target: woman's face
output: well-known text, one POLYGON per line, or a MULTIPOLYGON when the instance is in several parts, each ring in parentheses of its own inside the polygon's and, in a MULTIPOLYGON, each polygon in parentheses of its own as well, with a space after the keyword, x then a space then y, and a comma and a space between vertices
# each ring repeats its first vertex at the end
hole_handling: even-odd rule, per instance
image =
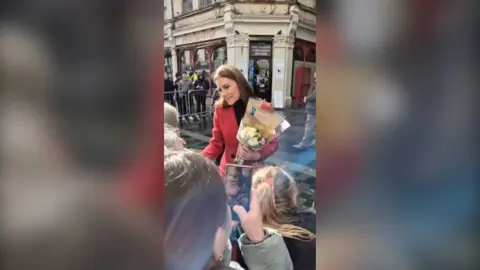
POLYGON ((250 175, 250 169, 248 168, 242 168, 242 173, 244 177, 249 177, 250 175))
POLYGON ((216 81, 217 86, 220 91, 220 93, 221 97, 225 100, 228 105, 232 105, 237 101, 240 99, 240 92, 238 86, 238 85, 235 81, 228 78, 223 77, 219 77, 216 81))

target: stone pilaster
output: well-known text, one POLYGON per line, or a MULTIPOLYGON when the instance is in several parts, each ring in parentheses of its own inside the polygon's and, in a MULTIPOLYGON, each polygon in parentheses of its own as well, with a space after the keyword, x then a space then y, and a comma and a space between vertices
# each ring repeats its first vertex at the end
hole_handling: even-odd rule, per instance
POLYGON ((293 78, 292 74, 293 70, 293 52, 295 41, 295 34, 297 29, 299 18, 299 11, 298 6, 293 6, 290 8, 291 20, 288 28, 287 35, 280 35, 274 36, 273 51, 272 88, 272 100, 276 108, 286 108, 291 107, 292 102, 291 97, 294 85, 292 82, 293 78), (283 102, 275 101, 275 98, 279 96, 275 91, 283 91, 283 102), (278 106, 280 102, 283 106, 278 106))
POLYGON ((168 37, 171 47, 170 47, 172 58, 172 71, 173 79, 175 79, 175 74, 179 71, 178 68, 178 59, 176 47, 175 39, 173 35, 172 26, 171 24, 170 24, 167 29, 167 33, 168 37))
POLYGON ((242 33, 236 34, 233 21, 233 16, 234 6, 227 4, 224 9, 224 22, 226 34, 227 52, 227 64, 234 65, 241 70, 245 77, 248 77, 249 41, 249 37, 248 34, 242 33))

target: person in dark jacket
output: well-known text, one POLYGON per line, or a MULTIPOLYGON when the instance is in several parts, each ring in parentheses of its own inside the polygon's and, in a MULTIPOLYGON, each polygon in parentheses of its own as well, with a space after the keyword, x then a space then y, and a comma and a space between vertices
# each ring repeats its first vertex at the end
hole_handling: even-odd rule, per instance
POLYGON ((260 197, 260 202, 265 226, 279 231, 282 235, 286 244, 295 270, 314 270, 316 261, 316 217, 315 213, 300 211, 297 204, 298 189, 294 178, 286 172, 278 167, 269 166, 260 169, 255 172, 253 176, 252 185, 253 189, 256 190, 260 197))
POLYGON ((173 81, 169 78, 167 73, 165 71, 164 76, 164 94, 165 92, 164 100, 169 103, 173 106, 175 106, 175 100, 174 95, 175 89, 173 81))
POLYGON ((306 106, 306 111, 307 117, 306 119, 304 135, 302 141, 294 146, 295 148, 300 149, 315 146, 316 124, 316 71, 314 74, 314 82, 309 91, 307 95, 304 99, 306 106))
POLYGON ((206 112, 206 99, 207 93, 210 89, 210 85, 208 81, 205 76, 205 72, 201 72, 194 84, 194 89, 199 90, 204 90, 202 91, 197 91, 195 95, 194 95, 197 102, 197 106, 196 111, 198 113, 202 113, 203 116, 205 116, 203 113, 204 113, 206 112))

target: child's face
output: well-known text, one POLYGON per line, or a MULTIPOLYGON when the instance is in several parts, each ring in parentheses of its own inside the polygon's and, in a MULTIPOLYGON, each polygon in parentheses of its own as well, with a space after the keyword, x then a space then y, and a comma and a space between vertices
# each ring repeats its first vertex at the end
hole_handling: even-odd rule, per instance
POLYGON ((250 175, 250 169, 248 168, 242 168, 242 175, 245 177, 249 177, 250 175))
POLYGON ((227 171, 227 175, 230 176, 235 176, 236 174, 236 167, 228 167, 227 171))

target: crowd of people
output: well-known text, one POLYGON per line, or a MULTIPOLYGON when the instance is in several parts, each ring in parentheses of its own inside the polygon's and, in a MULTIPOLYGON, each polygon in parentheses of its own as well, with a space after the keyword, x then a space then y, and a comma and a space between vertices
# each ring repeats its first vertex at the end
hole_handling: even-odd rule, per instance
POLYGON ((165 101, 179 108, 180 115, 184 116, 188 114, 196 114, 202 117, 206 116, 207 108, 206 101, 207 95, 212 88, 212 86, 204 70, 199 74, 193 71, 184 71, 183 73, 177 72, 174 81, 169 78, 168 74, 164 73, 164 81, 165 101), (191 91, 196 90, 198 91, 191 91))
POLYGON ((314 213, 301 212, 297 204, 298 188, 295 179, 284 170, 274 166, 264 166, 263 161, 278 149, 278 141, 274 140, 266 147, 258 152, 254 152, 239 146, 236 135, 241 119, 245 112, 247 99, 255 97, 252 89, 241 72, 233 66, 223 65, 216 71, 214 79, 218 86, 219 98, 214 107, 212 138, 209 144, 200 152, 188 148, 178 133, 179 121, 179 113, 176 108, 165 103, 164 158, 164 192, 165 196, 164 251, 167 269, 292 269, 315 269, 315 250, 316 234, 314 213), (227 204, 228 199, 225 182, 227 164, 232 164, 237 155, 242 157, 246 164, 253 167, 252 186, 248 211, 242 205, 235 205, 232 209, 227 204), (240 223, 232 221, 232 210, 239 217, 240 223), (220 167, 212 162, 221 155, 220 167))

